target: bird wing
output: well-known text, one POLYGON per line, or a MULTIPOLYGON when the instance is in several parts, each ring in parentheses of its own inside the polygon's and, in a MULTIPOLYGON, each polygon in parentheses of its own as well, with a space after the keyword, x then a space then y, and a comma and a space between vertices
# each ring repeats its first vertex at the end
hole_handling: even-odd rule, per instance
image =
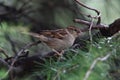
POLYGON ((56 30, 47 30, 40 32, 40 35, 43 35, 49 38, 54 38, 63 39, 67 34, 65 30, 63 29, 58 29, 56 30))

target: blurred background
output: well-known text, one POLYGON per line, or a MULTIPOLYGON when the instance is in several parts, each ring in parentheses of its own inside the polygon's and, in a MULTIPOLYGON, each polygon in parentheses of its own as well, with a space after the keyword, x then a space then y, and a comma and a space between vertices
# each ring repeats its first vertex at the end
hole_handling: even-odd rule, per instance
MULTIPOLYGON (((0 0, 0 48, 4 49, 9 56, 15 55, 24 46, 29 43, 37 40, 31 37, 22 33, 22 32, 32 31, 32 32, 40 32, 41 30, 51 30, 52 29, 64 28, 73 25, 81 28, 84 28, 88 26, 82 25, 82 24, 74 23, 73 20, 77 18, 80 18, 80 19, 87 20, 89 21, 90 19, 84 15, 80 14, 80 12, 87 14, 87 15, 94 15, 95 17, 96 13, 92 11, 91 11, 77 4, 74 0, 0 0)), ((115 44, 118 44, 117 41, 114 40, 110 40, 113 41, 109 43, 106 43, 109 40, 104 38, 102 39, 96 39, 100 41, 95 42, 95 46, 97 44, 97 46, 102 46, 103 52, 100 50, 101 52, 99 52, 99 49, 98 48, 97 49, 94 47, 93 50, 90 53, 92 52, 93 54, 86 54, 89 53, 88 46, 87 42, 90 43, 88 42, 89 35, 87 34, 83 38, 75 42, 79 42, 82 45, 81 50, 83 50, 83 52, 80 52, 84 54, 81 54, 78 58, 81 58, 82 55, 82 58, 85 63, 89 64, 87 66, 86 65, 84 65, 82 67, 84 67, 85 69, 83 70, 83 73, 76 73, 76 70, 71 73, 71 75, 74 75, 75 77, 74 78, 69 78, 69 80, 79 80, 81 78, 82 79, 83 77, 80 77, 81 74, 82 74, 82 76, 90 65, 89 61, 86 60, 88 58, 89 55, 89 59, 91 63, 98 56, 104 55, 104 53, 106 54, 109 50, 116 49, 116 52, 120 46, 119 45, 117 45, 117 47, 119 47, 116 49, 116 45, 115 44), (112 45, 112 47, 110 46, 107 49, 104 49, 107 46, 111 44, 112 45), (78 76, 75 76, 75 74, 77 74, 78 76), (80 40, 83 40, 80 42, 80 40), (115 41, 116 43, 113 43, 115 41), (95 55, 93 55, 95 53, 95 55), (101 53, 100 55, 99 53, 101 53), (84 58, 83 56, 85 56, 84 58), (87 57, 86 56, 87 55, 87 57)), ((107 25, 111 24, 115 19, 118 19, 120 17, 120 0, 79 0, 88 6, 94 8, 100 11, 102 15, 101 14, 102 22, 103 24, 107 24, 107 25)), ((120 76, 118 75, 113 76, 114 78, 111 78, 111 76, 108 78, 108 75, 109 73, 107 72, 108 69, 111 70, 111 66, 113 67, 113 66, 115 67, 115 71, 113 71, 115 73, 116 70, 116 65, 114 64, 114 61, 110 62, 109 61, 105 63, 100 63, 100 65, 97 65, 97 69, 95 70, 97 74, 94 73, 93 76, 96 76, 97 75, 97 77, 93 78, 92 77, 89 80, 119 80, 120 79, 120 76), (105 69, 105 70, 101 70, 103 67, 107 66, 105 69), (109 64, 114 64, 113 66, 109 64), (100 72, 100 70, 104 72, 100 72), (119 79, 116 79, 119 78, 119 79), (117 76, 117 78, 116 77, 117 76), (97 78, 98 77, 98 79, 97 78)), ((40 45, 33 47, 29 50, 30 51, 30 55, 40 54, 41 52, 46 52, 48 49, 47 47, 44 47, 44 44, 40 44, 40 45)), ((62 79, 56 79, 56 80, 64 80, 67 79, 70 74, 65 76, 62 75, 62 79)), ((79 60, 73 60, 73 62, 71 60, 70 63, 71 64, 77 61, 79 63, 79 60)), ((53 72, 50 72, 52 75, 47 75, 51 77, 52 76, 52 77, 54 76, 54 71, 53 72)), ((0 57, 5 57, 2 55, 0 54, 0 57)), ((119 50, 118 53, 115 54, 119 55, 119 50)), ((51 78, 47 80, 53 80, 51 78)), ((110 61, 112 60, 114 60, 114 58, 111 59, 110 61)), ((115 59, 119 59, 114 56, 115 57, 115 59)), ((84 69, 80 67, 79 69, 84 69)), ((67 61, 69 63, 69 60, 67 61)), ((81 64, 84 64, 84 63, 81 63, 81 64)), ((120 74, 120 72, 117 73, 120 74)), ((119 41, 120 39, 118 39, 119 41)), ((120 65, 119 66, 120 67, 120 65)), ((118 66, 117 67, 118 68, 118 66)))
MULTIPOLYGON (((83 15, 79 13, 81 12, 90 15, 96 15, 96 13, 76 4, 74 0, 61 0, 63 1, 55 0, 50 1, 46 0, 19 0, 21 1, 13 0, 0 0, 1 6, 0 8, 1 12, 0 12, 2 19, 0 20, 5 21, 3 20, 12 21, 10 22, 18 21, 20 23, 24 23, 28 25, 31 25, 31 30, 37 32, 41 29, 54 29, 62 27, 66 27, 72 25, 78 25, 73 22, 73 19, 78 18, 85 19, 87 18, 83 15), (13 20, 10 20, 11 19, 13 20)), ((100 11, 102 15, 102 22, 106 24, 110 24, 113 21, 119 17, 120 10, 119 9, 119 0, 111 1, 113 0, 80 0, 87 5, 100 11)), ((78 26, 81 27, 81 25, 78 26)))
MULTIPOLYGON (((7 31, 7 33, 3 34, 7 36, 6 39, 10 38, 9 44, 12 40, 15 47, 15 44, 18 50, 26 43, 30 41, 29 40, 35 41, 34 40, 34 39, 30 37, 30 38, 31 39, 23 37, 21 41, 21 36, 29 36, 21 34, 21 32, 31 31, 34 32, 38 32, 38 33, 42 30, 48 30, 53 29, 64 28, 69 26, 73 26, 73 25, 84 29, 87 26, 73 22, 74 19, 79 18, 81 19, 90 21, 90 19, 82 14, 80 13, 84 13, 84 14, 96 16, 96 13, 93 11, 87 9, 79 5, 73 0, 61 0, 63 1, 55 0, 50 1, 48 0, 9 0, 0 0, 0 21, 3 26, 1 26, 1 35, 6 29, 7 31), (8 32, 12 34, 13 32, 14 30, 16 34, 12 35, 8 35, 8 32), (18 35, 20 36, 16 38, 15 36, 19 36, 18 35), (26 39, 26 42, 25 42, 24 38, 26 39), (20 45, 18 45, 19 43, 20 45), (20 44, 24 44, 22 45, 20 44), (11 30, 13 31, 10 31, 11 30), (16 40, 13 40, 14 39, 16 40)), ((104 24, 110 25, 115 19, 119 18, 119 14, 120 12, 119 7, 120 7, 119 3, 120 1, 118 0, 113 1, 111 0, 107 1, 109 0, 81 0, 82 2, 88 6, 96 9, 100 11, 102 15, 101 16, 103 25, 104 24)), ((89 39, 89 34, 88 34, 84 36, 83 37, 83 38, 77 41, 75 42, 79 42, 84 47, 86 44, 86 40, 89 39)), ((14 49, 14 52, 17 52, 17 50, 15 51, 14 49)), ((93 31, 94 33, 96 32, 94 31, 93 31)))

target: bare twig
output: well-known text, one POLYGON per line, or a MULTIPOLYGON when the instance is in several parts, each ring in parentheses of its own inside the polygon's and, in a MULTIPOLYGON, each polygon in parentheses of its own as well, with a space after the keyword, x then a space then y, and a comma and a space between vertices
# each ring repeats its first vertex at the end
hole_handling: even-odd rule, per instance
POLYGON ((4 60, 5 59, 0 58, 0 67, 3 66, 8 69, 9 67, 8 63, 4 60))
POLYGON ((91 23, 88 21, 83 20, 79 19, 74 19, 74 22, 83 24, 89 26, 90 26, 91 23))
POLYGON ((99 57, 94 60, 89 69, 86 73, 84 79, 82 80, 87 80, 91 73, 93 69, 99 60, 100 61, 105 61, 111 56, 111 52, 109 53, 103 57, 99 57))
POLYGON ((62 72, 62 70, 58 70, 56 73, 55 77, 53 77, 53 80, 57 80, 62 72))
MULTIPOLYGON (((90 10, 92 10, 94 11, 98 14, 101 12, 93 8, 89 7, 83 3, 78 0, 75 0, 78 4, 90 10)), ((100 16, 101 15, 97 16, 100 17, 100 16)))
MULTIPOLYGON (((10 66, 4 59, 0 58, 0 68, 4 68, 9 69, 10 67, 10 66)), ((20 67, 14 67, 10 70, 13 72, 18 73, 22 71, 22 68, 20 67)), ((2 74, 5 75, 1 77, 0 80, 4 79, 7 75, 5 74, 6 75, 2 74)), ((12 74, 12 76, 13 76, 13 75, 12 74)))
POLYGON ((92 33, 91 32, 94 20, 92 17, 91 23, 89 29, 89 31, 90 41, 92 44, 92 33))
MULTIPOLYGON (((108 25, 102 24, 98 24, 100 25, 93 24, 92 27, 92 29, 101 29, 108 28, 108 25)), ((89 26, 91 25, 91 22, 79 19, 74 19, 74 22, 82 24, 89 26)), ((85 29, 82 30, 83 32, 88 30, 89 28, 85 29)))
POLYGON ((11 64, 9 69, 6 73, 5 76, 9 74, 8 73, 13 69, 14 64, 17 60, 20 55, 27 49, 31 47, 40 43, 42 41, 38 41, 28 44, 20 50, 14 58, 11 64))
POLYGON ((88 9, 96 12, 97 14, 97 16, 86 15, 89 17, 96 19, 98 19, 97 24, 100 24, 101 22, 101 15, 100 11, 99 11, 96 9, 89 7, 83 3, 78 0, 75 0, 78 4, 88 9))

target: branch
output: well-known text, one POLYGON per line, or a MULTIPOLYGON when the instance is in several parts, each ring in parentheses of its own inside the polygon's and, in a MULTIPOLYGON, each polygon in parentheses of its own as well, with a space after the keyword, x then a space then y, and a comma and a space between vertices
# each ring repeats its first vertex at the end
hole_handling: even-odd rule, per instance
MULTIPOLYGON (((100 25, 93 24, 91 28, 92 29, 103 29, 108 28, 108 25, 102 24, 98 24, 100 25)), ((74 19, 74 22, 82 24, 89 26, 91 25, 91 22, 79 19, 74 19)), ((88 30, 89 28, 90 27, 83 29, 82 31, 84 32, 88 30)))
POLYGON ((8 71, 6 73, 7 76, 13 68, 14 64, 17 60, 20 55, 27 49, 31 47, 40 43, 42 41, 35 41, 37 42, 30 43, 28 44, 19 51, 15 57, 14 57, 12 62, 10 66, 8 71))
POLYGON ((96 9, 89 7, 83 3, 78 0, 75 0, 78 4, 88 9, 96 12, 97 14, 97 16, 93 16, 89 15, 87 16, 95 19, 98 19, 97 24, 100 24, 101 22, 101 15, 100 11, 99 11, 96 9))
POLYGON ((9 67, 8 63, 4 60, 5 59, 0 58, 0 69, 2 65, 3 66, 5 66, 3 67, 8 69, 9 67))
POLYGON ((94 60, 89 69, 86 73, 84 79, 82 80, 87 80, 91 73, 98 61, 106 61, 111 55, 111 53, 108 54, 103 57, 99 57, 94 60))
MULTIPOLYGON (((0 68, 2 68, 9 69, 10 67, 10 66, 4 59, 0 58, 0 68)), ((23 71, 22 67, 18 66, 20 67, 13 67, 11 68, 11 72, 14 72, 16 75, 23 71)), ((6 78, 7 75, 5 75, 7 74, 3 75, 0 79, 1 80, 5 78, 6 78)))

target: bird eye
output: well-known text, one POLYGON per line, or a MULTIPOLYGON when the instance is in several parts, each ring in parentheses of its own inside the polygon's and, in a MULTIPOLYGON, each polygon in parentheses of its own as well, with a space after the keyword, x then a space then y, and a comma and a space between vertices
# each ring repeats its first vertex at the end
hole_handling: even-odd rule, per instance
POLYGON ((78 33, 80 33, 80 31, 76 29, 74 30, 78 33))

